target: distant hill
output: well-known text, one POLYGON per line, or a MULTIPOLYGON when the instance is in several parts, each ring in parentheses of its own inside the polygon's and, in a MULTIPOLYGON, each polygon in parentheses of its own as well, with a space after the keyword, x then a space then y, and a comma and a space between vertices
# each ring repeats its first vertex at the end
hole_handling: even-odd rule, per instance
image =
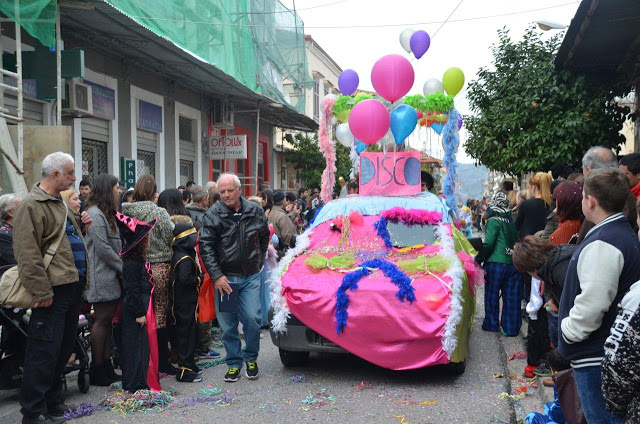
POLYGON ((484 166, 475 166, 474 164, 458 163, 457 168, 458 180, 460 184, 460 192, 462 199, 465 203, 468 198, 475 199, 482 199, 485 191, 485 183, 488 177, 488 169, 484 166))

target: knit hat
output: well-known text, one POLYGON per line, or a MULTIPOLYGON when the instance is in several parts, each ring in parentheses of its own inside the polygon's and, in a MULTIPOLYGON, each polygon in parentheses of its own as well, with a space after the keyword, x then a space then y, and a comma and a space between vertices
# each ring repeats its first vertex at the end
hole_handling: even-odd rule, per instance
POLYGON ((277 204, 283 201, 285 197, 285 193, 281 190, 278 190, 274 192, 273 197, 273 201, 276 205, 277 204))
POLYGON ((504 192, 499 191, 494 194, 493 199, 489 203, 487 207, 500 214, 504 214, 509 213, 509 209, 510 203, 507 196, 504 192))
POLYGON ((155 226, 157 219, 156 217, 148 223, 143 221, 141 221, 134 217, 130 217, 119 212, 116 212, 116 222, 124 241, 120 255, 124 255, 132 249, 144 239, 155 226))

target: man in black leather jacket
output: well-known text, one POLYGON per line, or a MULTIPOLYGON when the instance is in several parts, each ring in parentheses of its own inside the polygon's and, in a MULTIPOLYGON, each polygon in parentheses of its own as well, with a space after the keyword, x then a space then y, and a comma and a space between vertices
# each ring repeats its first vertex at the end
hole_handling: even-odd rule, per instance
POLYGON ((226 352, 226 360, 229 370, 225 376, 225 381, 233 382, 238 381, 243 362, 247 363, 246 375, 250 380, 258 377, 257 357, 259 352, 261 313, 259 293, 260 285, 260 272, 263 265, 269 241, 269 230, 264 211, 256 204, 241 197, 241 183, 235 174, 222 174, 218 181, 218 189, 222 199, 213 206, 204 214, 200 242, 200 256, 213 282, 216 301, 216 315, 222 331, 222 339, 226 352), (220 297, 234 304, 238 304, 238 309, 234 312, 220 312, 220 297), (242 350, 238 329, 239 320, 243 325, 244 337, 246 345, 242 350), (240 294, 237 302, 233 298, 239 294, 231 292, 236 291, 240 294))

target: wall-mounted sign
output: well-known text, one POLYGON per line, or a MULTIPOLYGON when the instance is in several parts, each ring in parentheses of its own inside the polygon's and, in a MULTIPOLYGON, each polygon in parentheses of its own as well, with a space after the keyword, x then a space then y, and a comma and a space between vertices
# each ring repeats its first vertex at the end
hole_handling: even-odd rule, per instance
POLYGON ((125 183, 127 189, 134 188, 136 181, 136 161, 132 159, 121 157, 121 178, 125 183))
POLYGON ((115 91, 109 88, 84 79, 83 83, 92 87, 92 94, 93 114, 95 117, 107 120, 115 120, 115 91))
POLYGON ((209 138, 209 158, 214 160, 225 159, 247 159, 247 139, 246 135, 228 135, 226 136, 213 136, 209 138))
MULTIPOLYGON (((37 99, 37 84, 36 79, 29 79, 23 78, 22 81, 23 97, 28 98, 37 99)), ((17 87, 17 79, 9 76, 3 76, 3 82, 8 85, 15 87, 17 87)), ((10 92, 15 96, 16 95, 14 92, 10 92)))
POLYGON ((142 100, 138 100, 138 119, 137 126, 139 129, 157 132, 162 132, 162 107, 142 100))
POLYGON ((420 152, 390 152, 388 153, 362 153, 360 156, 360 178, 359 195, 411 195, 419 193, 421 189, 420 171, 421 171, 420 152))

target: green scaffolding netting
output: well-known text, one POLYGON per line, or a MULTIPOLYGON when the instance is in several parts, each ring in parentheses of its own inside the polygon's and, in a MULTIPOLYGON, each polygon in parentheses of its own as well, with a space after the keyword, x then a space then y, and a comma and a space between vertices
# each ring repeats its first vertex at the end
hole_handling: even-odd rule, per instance
POLYGON ((0 12, 15 22, 19 23, 25 31, 38 40, 44 45, 52 48, 55 44, 55 26, 56 20, 57 0, 0 0, 0 12))
POLYGON ((158 35, 167 39, 202 60, 215 66, 252 90, 274 100, 287 104, 300 113, 304 113, 305 107, 304 90, 312 85, 307 68, 304 38, 304 25, 299 16, 276 0, 179 0, 163 2, 162 7, 149 7, 149 0, 103 0, 139 24, 158 35))

